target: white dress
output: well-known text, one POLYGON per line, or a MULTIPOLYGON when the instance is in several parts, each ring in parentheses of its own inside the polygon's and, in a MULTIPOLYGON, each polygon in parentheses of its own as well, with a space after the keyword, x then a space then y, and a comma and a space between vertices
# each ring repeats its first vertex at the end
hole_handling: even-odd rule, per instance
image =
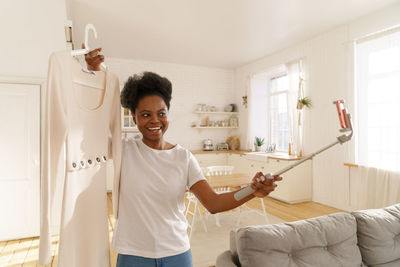
POLYGON ((121 136, 120 113, 120 95, 118 78, 109 71, 105 71, 105 75, 95 75, 87 73, 82 73, 80 64, 66 51, 53 53, 50 57, 46 101, 46 121, 43 151, 43 174, 41 184, 41 226, 39 260, 39 264, 48 264, 51 260, 51 235, 57 233, 56 225, 59 225, 59 238, 58 267, 95 267, 110 266, 106 179, 106 162, 112 156, 116 178, 114 184, 114 190, 118 188, 120 168, 121 136), (80 85, 72 81, 77 77, 91 83, 98 83, 100 78, 104 83, 104 89, 97 89, 80 85), (99 99, 96 107, 88 107, 93 103, 93 99, 99 99))

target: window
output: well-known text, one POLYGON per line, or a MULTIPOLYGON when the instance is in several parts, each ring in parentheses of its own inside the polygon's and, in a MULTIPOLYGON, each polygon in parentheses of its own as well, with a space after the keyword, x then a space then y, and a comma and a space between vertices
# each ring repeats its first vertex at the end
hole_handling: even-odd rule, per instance
POLYGON ((276 144, 276 151, 288 151, 289 135, 289 116, 288 109, 289 89, 288 78, 287 74, 282 76, 273 78, 269 80, 268 95, 268 129, 269 143, 276 144))
POLYGON ((291 122, 290 118, 291 118, 288 105, 289 99, 289 80, 286 66, 282 65, 267 72, 258 73, 252 77, 251 84, 252 91, 251 104, 252 136, 257 136, 265 139, 266 149, 269 144, 275 144, 275 149, 278 151, 288 151, 289 141, 289 123, 291 122))
POLYGON ((288 65, 280 65, 266 71, 258 73, 252 76, 250 85, 251 87, 251 93, 249 109, 249 116, 248 137, 253 139, 248 139, 248 142, 254 143, 254 137, 257 136, 265 139, 265 150, 271 144, 275 144, 275 151, 288 152, 289 142, 293 142, 296 137, 293 128, 295 127, 292 118, 296 118, 296 111, 295 107, 297 102, 297 94, 299 83, 299 62, 288 65))
POLYGON ((368 166, 391 170, 400 170, 400 62, 400 30, 384 34, 377 38, 361 41, 356 44, 356 76, 357 86, 356 90, 357 122, 358 127, 356 157, 357 163, 368 166))

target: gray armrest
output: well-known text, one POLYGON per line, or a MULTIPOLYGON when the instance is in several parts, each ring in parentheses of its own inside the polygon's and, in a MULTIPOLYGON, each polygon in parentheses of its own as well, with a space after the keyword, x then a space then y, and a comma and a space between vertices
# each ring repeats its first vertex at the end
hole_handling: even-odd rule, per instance
POLYGON ((233 258, 233 256, 229 250, 226 251, 220 254, 217 258, 216 263, 216 267, 237 267, 239 266, 235 264, 233 258))

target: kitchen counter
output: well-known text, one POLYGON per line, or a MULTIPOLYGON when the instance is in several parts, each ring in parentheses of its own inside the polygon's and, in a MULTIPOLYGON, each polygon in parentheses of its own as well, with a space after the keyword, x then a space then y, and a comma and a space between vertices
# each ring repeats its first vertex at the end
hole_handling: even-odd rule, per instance
MULTIPOLYGON (((234 166, 233 173, 250 173, 254 174, 258 172, 269 173, 274 173, 285 168, 302 158, 293 156, 289 156, 288 153, 280 152, 271 153, 261 152, 255 152, 242 150, 234 151, 208 151, 194 150, 192 152, 196 158, 200 166, 203 167, 223 165, 234 166)), ((307 160, 295 168, 289 170, 283 175, 284 179, 279 182, 278 190, 271 192, 269 196, 271 197, 287 203, 297 203, 312 200, 312 160, 307 160)))
POLYGON ((210 151, 198 150, 191 150, 191 153, 194 154, 207 154, 224 153, 239 154, 244 155, 251 151, 243 150, 214 150, 210 151))
POLYGON ((191 150, 192 154, 222 154, 226 153, 243 155, 247 156, 245 157, 252 160, 263 161, 267 159, 275 159, 279 160, 292 161, 301 159, 301 157, 293 156, 286 153, 278 152, 274 153, 258 152, 254 152, 246 150, 214 150, 210 151, 196 150, 191 150))
POLYGON ((268 159, 275 159, 280 160, 291 161, 300 160, 302 157, 295 156, 291 155, 286 154, 288 153, 280 152, 273 152, 269 153, 265 152, 249 152, 245 154, 248 159, 252 160, 261 161, 265 161, 268 159))

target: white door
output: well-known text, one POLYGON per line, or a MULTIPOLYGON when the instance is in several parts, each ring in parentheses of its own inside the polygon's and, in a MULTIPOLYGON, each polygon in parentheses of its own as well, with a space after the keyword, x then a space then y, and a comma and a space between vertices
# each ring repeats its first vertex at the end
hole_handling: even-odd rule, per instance
POLYGON ((0 83, 0 217, 0 241, 5 240, 34 236, 39 235, 40 219, 40 103, 40 85, 24 84, 0 83))

